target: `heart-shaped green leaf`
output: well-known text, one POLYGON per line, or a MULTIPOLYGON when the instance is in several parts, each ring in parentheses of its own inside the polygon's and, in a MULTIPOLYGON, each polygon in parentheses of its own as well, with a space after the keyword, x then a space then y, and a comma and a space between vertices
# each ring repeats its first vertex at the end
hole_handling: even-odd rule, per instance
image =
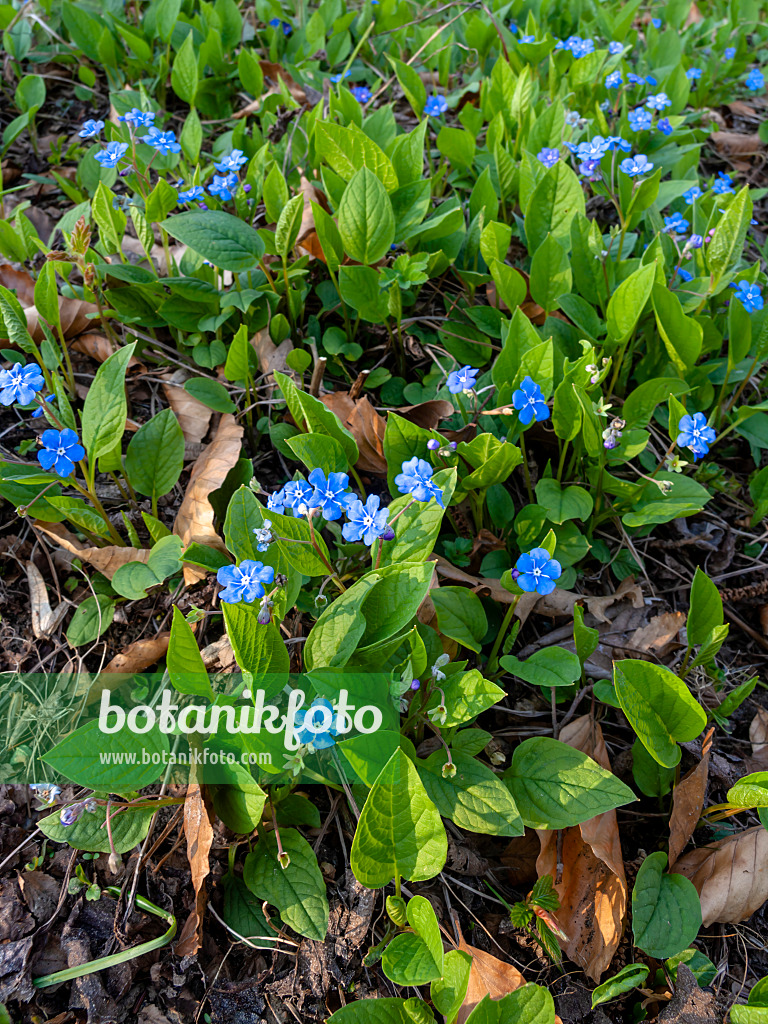
POLYGON ((683 875, 666 873, 667 855, 659 851, 646 857, 638 873, 632 895, 632 918, 635 945, 649 955, 661 959, 673 956, 689 946, 697 934, 702 922, 701 906, 698 894, 693 884, 683 875))

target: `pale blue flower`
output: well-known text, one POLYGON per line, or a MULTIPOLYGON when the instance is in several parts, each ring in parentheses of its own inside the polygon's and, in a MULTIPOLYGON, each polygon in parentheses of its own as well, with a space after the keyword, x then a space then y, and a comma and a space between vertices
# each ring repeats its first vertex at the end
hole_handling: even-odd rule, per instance
POLYGON ((562 575, 562 568, 559 562, 552 558, 546 548, 534 548, 530 552, 521 554, 517 560, 515 567, 518 573, 516 581, 521 590, 546 595, 552 593, 556 588, 556 581, 562 575))

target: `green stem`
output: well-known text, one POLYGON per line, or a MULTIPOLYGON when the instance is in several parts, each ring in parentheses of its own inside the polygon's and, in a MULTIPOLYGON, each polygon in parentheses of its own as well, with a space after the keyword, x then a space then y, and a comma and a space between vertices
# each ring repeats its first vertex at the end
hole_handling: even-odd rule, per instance
POLYGON ((510 626, 519 597, 518 595, 509 606, 505 614, 492 648, 486 667, 486 673, 490 675, 494 674, 498 667, 497 656, 503 640, 510 626))
POLYGON ((526 486, 530 504, 534 504, 534 499, 526 448, 524 432, 521 433, 519 442, 522 456, 522 461, 526 486))
POLYGON ((562 483, 562 476, 569 444, 569 440, 566 439, 563 443, 560 456, 557 473, 557 482, 562 483))

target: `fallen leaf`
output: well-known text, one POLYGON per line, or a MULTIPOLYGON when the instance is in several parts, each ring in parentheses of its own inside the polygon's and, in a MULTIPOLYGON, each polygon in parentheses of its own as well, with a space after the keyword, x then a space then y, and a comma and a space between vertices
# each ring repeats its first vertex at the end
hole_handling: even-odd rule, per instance
POLYGON ((383 440, 387 422, 375 409, 366 396, 355 399, 349 397, 349 393, 338 391, 320 397, 323 404, 338 416, 342 423, 353 435, 358 446, 360 456, 356 466, 358 471, 382 476, 387 474, 387 464, 384 457, 383 440))
POLYGON ((669 826, 670 833, 669 852, 669 863, 670 869, 678 859, 692 835, 700 818, 706 793, 710 758, 714 728, 711 728, 703 738, 701 759, 698 764, 685 775, 674 789, 672 810, 669 826))
POLYGON ((690 8, 683 27, 687 28, 702 21, 703 17, 696 3, 693 2, 690 8))
MULTIPOLYGON (((292 339, 288 338, 276 346, 270 337, 268 328, 264 328, 250 339, 250 343, 256 353, 261 373, 267 375, 271 374, 276 370, 283 373, 290 372, 287 362, 287 356, 293 349, 292 339)), ((276 385, 272 376, 269 381, 274 389, 276 385)))
POLYGON ((435 429, 442 420, 454 414, 455 410, 452 404, 446 400, 433 399, 415 405, 396 408, 395 410, 400 416, 425 429, 435 429))
POLYGON ((492 1000, 498 1000, 525 984, 525 979, 517 968, 480 949, 467 944, 461 935, 458 949, 470 955, 472 960, 467 991, 457 1018, 457 1024, 464 1024, 475 1006, 488 994, 492 1000))
POLYGON ((77 537, 65 528, 62 524, 34 521, 32 525, 37 530, 55 541, 66 550, 80 559, 88 562, 110 580, 117 569, 128 562, 137 561, 147 562, 150 554, 150 549, 138 549, 131 547, 121 547, 110 545, 101 548, 88 546, 79 541, 77 537))
POLYGON ((132 642, 109 662, 102 671, 102 674, 131 674, 143 671, 164 657, 169 645, 170 632, 165 631, 157 634, 153 637, 132 642))
POLYGON ((722 156, 743 156, 756 154, 764 149, 765 145, 757 133, 749 134, 728 131, 724 132, 714 132, 708 137, 722 156))
POLYGON ((685 624, 686 617, 684 612, 666 612, 656 616, 645 626, 638 628, 629 638, 627 646, 632 648, 635 653, 661 650, 669 643, 677 638, 679 631, 685 624))
POLYGON ((750 725, 749 732, 749 736, 752 747, 752 754, 754 758, 768 761, 768 711, 760 707, 750 725))
POLYGON ((509 874, 505 877, 508 884, 514 888, 519 889, 525 887, 529 889, 537 879, 536 864, 540 851, 541 845, 536 830, 526 827, 524 835, 512 838, 500 857, 501 863, 507 867, 509 874))
POLYGON ((204 886, 205 881, 210 872, 209 856, 213 838, 213 831, 211 820, 204 793, 200 785, 192 781, 188 787, 184 807, 184 831, 187 843, 187 856, 190 867, 192 885, 195 896, 195 906, 183 927, 174 951, 177 956, 187 956, 196 954, 202 943, 202 929, 204 912, 207 899, 204 886))
POLYGON ((15 292, 22 307, 34 306, 34 280, 26 271, 14 269, 10 264, 0 264, 0 283, 5 287, 15 292))
POLYGON ((31 561, 27 561, 26 566, 27 579, 30 593, 30 607, 33 633, 35 637, 39 639, 49 636, 60 623, 66 614, 69 607, 68 603, 63 601, 53 610, 49 602, 47 590, 43 577, 36 565, 31 561))
POLYGON ((699 893, 702 909, 702 924, 707 927, 715 923, 736 923, 747 919, 764 904, 768 896, 768 873, 765 868, 768 851, 768 831, 760 825, 691 851, 680 858, 672 870, 689 878, 699 893))
MULTIPOLYGON (((99 363, 106 361, 114 352, 114 346, 106 335, 95 333, 87 333, 81 335, 69 345, 71 349, 89 356, 99 363)), ((126 366, 131 367, 140 364, 139 360, 132 355, 126 366)))
MULTIPOLYGON (((204 450, 194 465, 183 501, 177 513, 173 529, 174 534, 180 536, 185 547, 194 542, 211 546, 226 553, 225 545, 214 528, 214 510, 209 500, 210 493, 222 485, 228 473, 240 457, 243 429, 231 414, 224 414, 212 441, 204 450)), ((185 582, 189 585, 204 577, 205 571, 185 562, 184 569, 185 582)))
POLYGON ((327 262, 315 228, 314 214, 312 208, 312 201, 327 211, 328 207, 327 199, 322 191, 301 173, 299 191, 303 196, 304 203, 302 219, 297 237, 297 245, 313 257, 319 259, 323 262, 327 262))
MULTIPOLYGON (((42 342, 45 337, 34 302, 34 279, 27 272, 15 270, 6 263, 0 266, 0 283, 12 290, 14 290, 24 311, 29 332, 37 343, 42 342)), ((85 315, 98 312, 98 306, 78 299, 70 299, 59 295, 59 306, 62 331, 66 339, 73 338, 95 322, 85 315)))
MULTIPOLYGON (((627 887, 615 810, 611 810, 574 827, 562 830, 562 879, 556 887, 562 903, 555 916, 569 939, 560 942, 568 958, 580 965, 595 983, 609 966, 620 943, 627 906, 627 887)), ((611 767, 600 725, 589 715, 574 720, 561 731, 560 740, 587 754, 609 772, 611 767)), ((538 830, 542 850, 536 863, 539 877, 549 874, 555 881, 557 874, 557 831, 538 830)))
POLYGON ((171 408, 177 417, 187 444, 200 444, 207 433, 213 410, 184 390, 183 384, 189 375, 183 370, 177 370, 173 374, 164 375, 163 390, 171 408))

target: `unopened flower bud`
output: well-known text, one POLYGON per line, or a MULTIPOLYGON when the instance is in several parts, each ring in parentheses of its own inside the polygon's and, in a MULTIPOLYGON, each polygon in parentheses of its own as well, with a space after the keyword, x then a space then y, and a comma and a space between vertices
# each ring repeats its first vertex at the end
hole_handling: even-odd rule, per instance
POLYGON ((420 680, 418 679, 414 679, 411 684, 410 689, 414 691, 417 691, 420 687, 420 680))
POLYGON ((83 802, 78 802, 62 809, 59 816, 60 822, 64 827, 68 827, 76 822, 83 812, 84 806, 83 802))
POLYGON ((433 451, 437 450, 441 447, 441 443, 438 439, 430 438, 427 442, 427 448, 433 451))
POLYGON ((390 541, 395 539, 395 532, 392 527, 388 526, 381 535, 381 541, 390 541))
POLYGON ((291 861, 289 854, 282 850, 278 855, 277 859, 282 869, 285 870, 290 865, 291 861))
POLYGON ((250 184, 246 183, 242 186, 245 193, 249 193, 251 191, 252 187, 250 184))

